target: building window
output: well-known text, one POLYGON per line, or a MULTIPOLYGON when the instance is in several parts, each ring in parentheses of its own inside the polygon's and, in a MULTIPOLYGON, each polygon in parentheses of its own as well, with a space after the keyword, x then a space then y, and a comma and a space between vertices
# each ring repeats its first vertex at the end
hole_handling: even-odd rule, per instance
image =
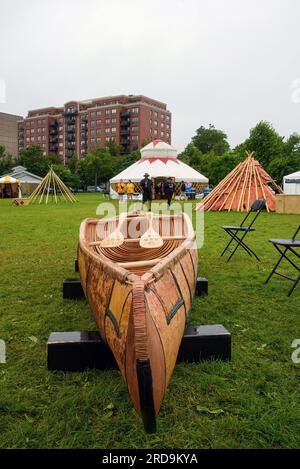
POLYGON ((61 125, 59 128, 60 133, 61 132, 63 131, 63 127, 61 125))
POLYGON ((110 123, 110 119, 106 119, 105 121, 106 125, 109 125, 110 123))
POLYGON ((43 126, 44 125, 46 124, 46 120, 44 118, 42 121, 43 126))
POLYGON ((108 115, 112 112, 111 111, 110 109, 106 109, 105 114, 108 115))
POLYGON ((158 132, 157 130, 157 128, 156 130, 155 128, 153 132, 156 137, 158 132))
POLYGON ((96 125, 99 126, 101 125, 101 119, 99 119, 96 121, 96 125))
POLYGON ((95 134, 95 130, 93 129, 91 129, 90 134, 93 135, 95 134))
POLYGON ((116 124, 116 118, 112 118, 111 121, 112 124, 116 124))
POLYGON ((63 143, 61 141, 59 144, 59 147, 63 147, 63 143))
POLYGON ((91 112, 90 114, 92 118, 93 117, 95 116, 95 112, 91 112))
POLYGON ((81 149, 81 154, 85 154, 85 149, 81 149))
POLYGON ((139 108, 133 108, 132 111, 133 114, 138 114, 139 112, 139 108))
POLYGON ((93 120, 92 119, 90 123, 92 128, 93 127, 95 126, 95 121, 93 120))
POLYGON ((30 121, 26 122, 26 127, 29 127, 30 126, 30 122, 28 122, 30 121))
POLYGON ((90 141, 91 144, 94 144, 95 143, 95 139, 93 138, 91 138, 90 141))
POLYGON ((169 121, 170 121, 170 116, 168 115, 166 115, 166 120, 169 121))
POLYGON ((116 109, 115 108, 111 110, 112 115, 113 114, 116 114, 116 109))
POLYGON ((26 135, 29 135, 30 133, 30 129, 26 129, 26 135))
POLYGON ((158 112, 155 111, 154 114, 156 119, 158 116, 158 112))
POLYGON ((40 119, 37 121, 38 125, 41 125, 41 120, 40 119))
POLYGON ((42 137, 43 142, 44 141, 46 140, 46 136, 44 134, 42 137))
POLYGON ((83 146, 85 144, 85 140, 82 140, 81 142, 81 146, 83 146))
POLYGON ((111 133, 115 134, 116 132, 116 128, 114 127, 112 128, 111 129, 111 133))
POLYGON ((106 134, 110 133, 110 128, 106 128, 105 131, 106 134))
POLYGON ((161 137, 164 137, 164 131, 161 131, 161 137))
POLYGON ((164 128, 164 122, 161 122, 161 128, 164 128))
POLYGON ((26 139, 26 142, 30 142, 30 138, 28 136, 26 139))
POLYGON ((138 141, 138 136, 136 135, 134 135, 131 137, 132 141, 138 141))
POLYGON ((156 126, 157 128, 158 122, 156 119, 154 122, 154 126, 156 126))
POLYGON ((98 128, 96 131, 96 132, 98 135, 101 134, 101 129, 98 128))
POLYGON ((43 134, 44 132, 45 134, 46 129, 44 126, 42 129, 43 134))
POLYGON ((34 137, 31 137, 30 140, 32 142, 34 142, 34 137))
POLYGON ((165 115, 163 114, 161 114, 161 120, 164 120, 165 119, 165 115))
POLYGON ((30 123, 31 126, 34 126, 34 122, 33 119, 30 123))
POLYGON ((63 135, 60 135, 59 138, 61 141, 63 139, 63 135))
POLYGON ((63 156, 63 151, 59 151, 59 155, 62 156, 63 156))
MULTIPOLYGON (((134 123, 135 123, 139 121, 139 118, 138 117, 134 117, 130 120, 134 123)), ((150 120, 150 124, 152 122, 151 118, 150 120)))
POLYGON ((34 133, 34 129, 32 127, 30 130, 31 135, 32 134, 34 133))
POLYGON ((108 142, 112 140, 110 137, 106 137, 106 142, 108 142))
POLYGON ((82 123, 81 126, 81 127, 83 130, 86 126, 86 124, 82 123))
POLYGON ((132 132, 138 132, 139 127, 138 126, 134 126, 131 128, 132 132))
POLYGON ((97 111, 96 115, 97 113, 97 116, 101 116, 101 111, 97 111))
POLYGON ((170 136, 170 135, 167 131, 166 136, 168 139, 170 136))
POLYGON ((101 143, 101 138, 99 137, 97 137, 96 141, 97 143, 101 143))
POLYGON ((41 136, 38 136, 37 139, 39 141, 41 141, 41 136))
POLYGON ((170 127, 170 125, 168 124, 166 124, 166 129, 169 129, 170 127))
POLYGON ((41 128, 38 128, 37 131, 38 134, 41 133, 41 128))

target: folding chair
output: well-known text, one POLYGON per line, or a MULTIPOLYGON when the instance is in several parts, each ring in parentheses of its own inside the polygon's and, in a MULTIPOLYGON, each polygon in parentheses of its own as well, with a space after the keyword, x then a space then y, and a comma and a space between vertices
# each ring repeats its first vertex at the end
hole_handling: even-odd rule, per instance
POLYGON ((231 238, 231 239, 223 251, 221 255, 222 257, 226 251, 231 252, 227 262, 229 262, 237 250, 240 245, 247 253, 248 253, 250 257, 254 256, 259 262, 260 260, 253 250, 246 244, 244 240, 247 234, 254 231, 253 225, 262 210, 266 207, 266 203, 265 199, 258 199, 252 204, 251 208, 242 222, 239 226, 221 226, 231 238), (243 226, 250 215, 255 212, 255 214, 251 222, 248 226, 243 226), (229 251, 231 250, 229 248, 234 240, 237 243, 233 251, 229 251), (239 235, 241 232, 241 238, 239 235))
POLYGON ((267 284, 273 275, 274 274, 280 276, 289 280, 293 282, 293 284, 289 291, 288 296, 290 296, 299 282, 300 280, 300 267, 289 257, 290 253, 300 260, 300 252, 297 252, 296 251, 297 248, 300 251, 300 239, 296 239, 297 234, 300 230, 300 224, 295 233, 291 239, 271 239, 269 240, 280 254, 279 260, 278 261, 273 268, 265 283, 267 284), (277 269, 283 259, 286 259, 295 269, 299 274, 296 279, 278 272, 277 273, 277 269))

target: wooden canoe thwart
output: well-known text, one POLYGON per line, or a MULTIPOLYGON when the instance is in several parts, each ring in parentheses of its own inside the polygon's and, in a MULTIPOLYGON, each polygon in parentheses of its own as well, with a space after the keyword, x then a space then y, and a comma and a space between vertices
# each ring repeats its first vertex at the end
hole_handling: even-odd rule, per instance
MULTIPOLYGON (((87 219, 82 222, 80 229, 78 252, 78 261, 82 284, 102 337, 112 350, 121 372, 127 384, 130 396, 137 411, 142 417, 146 431, 151 432, 156 430, 156 416, 159 411, 176 362, 179 349, 194 296, 196 283, 198 259, 194 232, 189 218, 185 214, 148 216, 133 211, 125 217, 116 217, 105 219, 87 219), (140 240, 147 231, 155 237, 156 247, 144 248, 145 242, 140 240), (114 232, 122 240, 122 244, 116 242, 114 232), (158 237, 162 237, 162 243, 157 242, 158 237), (113 246, 108 248, 111 239, 113 246), (149 219, 152 225, 149 231, 149 219)), ((147 233, 142 239, 147 241, 149 237, 147 233)))

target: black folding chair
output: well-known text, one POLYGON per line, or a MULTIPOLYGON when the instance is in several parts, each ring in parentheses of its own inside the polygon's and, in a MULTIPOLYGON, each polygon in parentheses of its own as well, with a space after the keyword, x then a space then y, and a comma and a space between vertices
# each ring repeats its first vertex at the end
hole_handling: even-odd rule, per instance
POLYGON ((223 251, 221 255, 222 257, 226 251, 232 252, 231 253, 227 261, 229 262, 237 250, 240 245, 252 258, 252 254, 259 262, 260 260, 253 250, 246 244, 244 240, 247 234, 254 231, 253 225, 262 210, 266 208, 266 203, 265 199, 257 199, 252 205, 250 210, 242 222, 239 226, 221 226, 231 238, 231 239, 223 251), (252 213, 255 213, 250 224, 247 226, 244 225, 246 221, 252 213), (230 251, 229 247, 230 247, 234 240, 237 243, 233 251, 230 251))
POLYGON ((288 256, 290 255, 294 256, 300 260, 300 252, 297 252, 296 249, 300 250, 300 239, 296 239, 297 234, 300 230, 300 224, 295 233, 291 239, 271 239, 269 240, 280 254, 279 260, 275 265, 267 279, 265 283, 268 283, 272 276, 275 274, 282 277, 288 279, 294 283, 289 291, 288 296, 290 296, 299 282, 300 280, 300 267, 288 256), (286 259, 295 269, 299 274, 296 279, 278 272, 277 273, 277 269, 283 259, 286 259))

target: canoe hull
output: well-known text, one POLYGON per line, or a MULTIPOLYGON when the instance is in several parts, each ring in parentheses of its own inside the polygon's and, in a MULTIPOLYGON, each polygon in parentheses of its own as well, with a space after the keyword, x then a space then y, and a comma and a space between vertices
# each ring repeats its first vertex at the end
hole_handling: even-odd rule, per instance
POLYGON ((78 253, 79 269, 84 290, 98 326, 101 336, 111 348, 122 374, 127 384, 130 396, 137 411, 142 417, 146 431, 155 431, 155 417, 159 411, 177 359, 178 352, 195 292, 198 260, 196 249, 181 248, 174 261, 168 262, 157 276, 148 281, 147 275, 129 282, 124 280, 120 274, 109 267, 87 251, 86 247, 79 242, 78 253))

